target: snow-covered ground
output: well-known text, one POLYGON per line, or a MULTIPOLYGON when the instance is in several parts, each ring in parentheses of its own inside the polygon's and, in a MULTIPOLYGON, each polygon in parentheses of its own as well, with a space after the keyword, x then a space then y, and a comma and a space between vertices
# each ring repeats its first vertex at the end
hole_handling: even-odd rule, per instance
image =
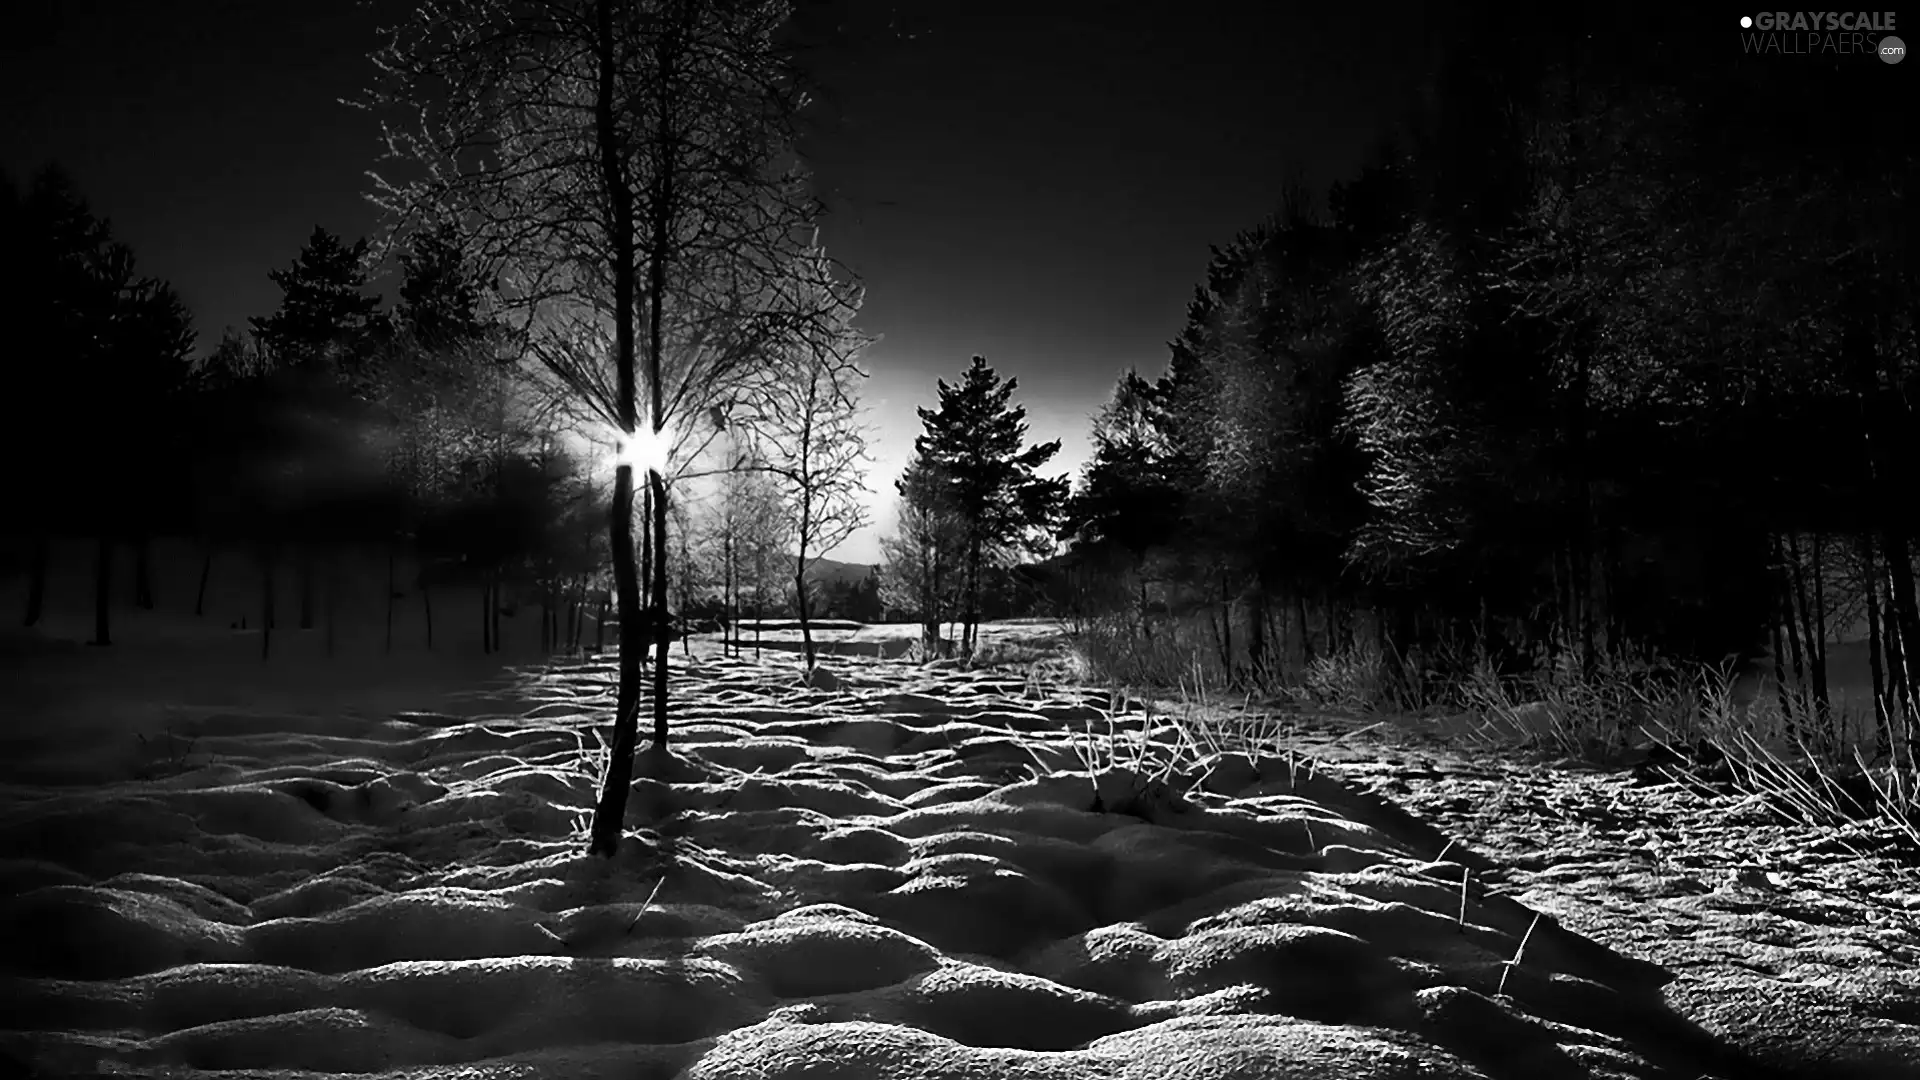
MULTIPOLYGON (((1919 1075, 1920 1047, 1920 887, 1898 853, 1846 854, 1823 832, 1771 824, 1747 802, 1461 753, 1418 725, 1303 717, 1244 755, 1173 751, 1183 736, 1218 725, 997 671, 836 656, 809 686, 786 650, 725 659, 711 640, 673 649, 673 759, 642 758, 622 854, 612 863, 582 854, 598 743, 611 709, 611 660, 537 663, 537 620, 504 618, 505 653, 479 651, 476 593, 438 589, 432 652, 417 592, 398 608, 393 652, 384 643, 384 562, 372 557, 338 595, 336 635, 281 629, 264 661, 257 630, 232 627, 259 602, 243 559, 222 558, 203 618, 190 615, 199 558, 188 546, 160 561, 159 609, 115 612, 115 646, 90 649, 84 550, 65 558, 42 626, 0 637, 0 1076, 576 1078, 1228 1080, 1919 1075), (1770 1073, 1729 1051, 1722 1037, 1803 1071, 1770 1073)), ((1041 649, 1057 627, 1018 622, 985 627, 988 645, 1041 649)), ((884 644, 918 637, 917 626, 823 629, 823 640, 884 644)), ((281 619, 292 622, 293 582, 281 582, 281 619)))
MULTIPOLYGON (((596 726, 606 722, 612 674, 607 662, 552 666, 452 699, 428 684, 363 685, 385 710, 240 701, 171 705, 163 735, 109 754, 106 725, 90 728, 99 755, 39 724, 39 744, 18 743, 0 793, 2 1045, 30 1075, 780 1078, 1182 1079, 1748 1076, 1662 997, 1670 973, 1594 943, 1484 883, 1498 867, 1338 774, 1383 760, 1342 733, 1321 732, 1324 768, 1284 754, 1167 759, 1177 725, 1076 690, 1039 693, 1016 675, 837 658, 817 689, 802 686, 791 654, 729 660, 702 644, 673 670, 675 754, 666 765, 643 755, 622 855, 610 862, 582 854, 596 726), (441 698, 429 711, 390 711, 409 695, 441 698)), ((157 700, 163 673, 149 673, 143 700, 157 700)))

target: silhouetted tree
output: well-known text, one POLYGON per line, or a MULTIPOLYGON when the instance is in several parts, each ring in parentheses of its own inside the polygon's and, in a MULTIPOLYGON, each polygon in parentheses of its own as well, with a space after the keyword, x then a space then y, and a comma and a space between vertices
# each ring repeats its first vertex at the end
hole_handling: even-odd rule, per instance
POLYGON ((965 583, 959 569, 965 562, 966 524, 947 503, 947 493, 922 460, 915 459, 895 482, 898 496, 895 533, 881 540, 883 559, 879 588, 881 599, 890 610, 911 615, 922 624, 922 649, 928 657, 940 655, 943 648, 941 626, 949 617, 965 583))
POLYGON ((771 571, 782 558, 792 535, 792 523, 774 475, 756 445, 750 447, 734 468, 723 473, 713 500, 709 544, 718 563, 723 600, 736 630, 746 609, 742 599, 751 592, 751 610, 756 621, 769 614, 767 596, 773 583, 771 571))
POLYGON ((360 379, 379 321, 379 296, 366 294, 368 243, 364 238, 350 245, 325 228, 317 225, 295 260, 288 269, 269 271, 269 276, 282 291, 280 306, 272 315, 248 320, 261 346, 281 364, 324 365, 348 381, 360 379))
MULTIPOLYGON (((1648 650, 1712 662, 1758 649, 1771 637, 1783 685, 1802 682, 1825 716, 1824 644, 1844 617, 1867 620, 1882 702, 1901 702, 1900 640, 1915 636, 1912 521, 1892 509, 1920 457, 1911 408, 1920 362, 1908 312, 1914 297, 1907 190, 1916 152, 1870 134, 1891 118, 1882 104, 1845 108, 1853 77, 1815 62, 1786 72, 1736 56, 1700 61, 1657 34, 1625 34, 1566 9, 1521 23, 1480 14, 1455 21, 1424 99, 1360 175, 1333 187, 1324 217, 1286 190, 1277 214, 1214 252, 1160 378, 1124 377, 1094 428, 1094 450, 1067 522, 1079 565, 1155 566, 1159 603, 1208 604, 1226 674, 1271 679, 1275 633, 1298 640, 1302 654, 1351 642, 1363 616, 1389 655, 1454 634, 1479 640, 1506 663, 1535 650, 1593 665, 1603 652, 1648 650), (1770 137, 1784 122, 1818 130, 1817 148, 1770 137)), ((1144 579, 1129 603, 1150 607, 1144 579)))
MULTIPOLYGON (((330 379, 362 401, 379 400, 378 373, 372 370, 376 333, 385 329, 378 311, 380 297, 366 294, 368 243, 363 239, 350 245, 318 225, 288 269, 269 271, 269 276, 282 291, 280 306, 272 315, 249 320, 260 346, 281 366, 313 373, 307 385, 316 387, 320 378, 330 379)), ((287 537, 299 554, 299 629, 314 628, 318 554, 306 535, 287 537)))
POLYGON ((33 626, 44 612, 46 570, 51 536, 73 530, 96 537, 95 644, 110 644, 111 575, 116 547, 131 540, 137 553, 136 602, 153 606, 145 538, 178 501, 186 442, 170 418, 192 383, 194 335, 189 312, 169 284, 140 274, 132 250, 113 238, 110 222, 95 215, 70 176, 57 167, 47 167, 20 189, 9 179, 1 187, 9 303, 17 326, 32 326, 37 348, 54 361, 41 366, 33 391, 5 425, 9 459, 36 464, 19 470, 9 499, 31 545, 25 623, 33 626), (47 402, 85 402, 85 412, 76 420, 47 402))
MULTIPOLYGON (((375 59, 387 78, 368 103, 398 107, 419 124, 390 138, 393 154, 424 168, 425 178, 405 186, 382 183, 379 200, 402 221, 444 221, 461 227, 465 246, 500 284, 494 297, 525 347, 586 411, 634 445, 641 434, 637 334, 644 330, 651 557, 653 616, 663 618, 668 599, 667 484, 672 445, 685 439, 759 355, 761 346, 791 331, 796 312, 768 310, 812 209, 791 155, 799 93, 775 37, 789 12, 783 3, 714 3, 691 0, 572 0, 530 8, 503 0, 482 0, 457 7, 424 4, 390 33, 375 59)), ((636 740, 641 651, 649 639, 632 565, 632 456, 616 473, 610 531, 622 632, 612 756, 592 830, 591 850, 611 856, 619 844, 636 740)), ((654 745, 664 760, 668 741, 668 644, 662 635, 654 661, 654 745)))
MULTIPOLYGON (((1151 633, 1144 619, 1147 606, 1146 564, 1149 553, 1172 539, 1180 519, 1168 510, 1181 506, 1184 489, 1174 474, 1171 449, 1162 433, 1164 422, 1155 412, 1162 407, 1157 387, 1131 370, 1119 382, 1110 401, 1093 419, 1090 432, 1093 451, 1064 513, 1062 535, 1074 544, 1078 559, 1084 562, 1100 556, 1123 555, 1134 578, 1143 631, 1151 633)), ((1111 562, 1103 561, 1102 569, 1115 569, 1111 562)))
POLYGON ((974 647, 982 564, 1013 550, 1041 551, 1049 542, 1070 486, 1066 480, 1039 477, 1034 473, 1060 450, 1059 440, 1026 447, 1025 407, 1010 402, 1018 379, 1002 380, 983 357, 975 356, 959 385, 938 381, 939 408, 918 410, 925 431, 916 438, 915 452, 925 467, 927 480, 941 490, 943 502, 963 525, 964 591, 962 651, 970 654, 974 647))
POLYGON ((471 362, 476 355, 472 345, 486 338, 495 327, 482 313, 488 288, 473 264, 457 227, 444 221, 437 226, 412 234, 400 256, 403 277, 394 318, 399 328, 411 337, 413 348, 431 355, 453 352, 460 360, 471 362))

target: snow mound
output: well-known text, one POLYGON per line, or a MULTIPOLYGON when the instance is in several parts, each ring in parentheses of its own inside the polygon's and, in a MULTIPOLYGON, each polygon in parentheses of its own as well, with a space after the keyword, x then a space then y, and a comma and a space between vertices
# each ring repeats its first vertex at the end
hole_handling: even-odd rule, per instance
MULTIPOLYGON (((609 667, 587 663, 530 674, 498 714, 292 717, 228 709, 175 720, 195 754, 164 777, 127 762, 125 776, 98 788, 16 783, 0 791, 0 994, 11 1003, 0 1044, 44 1073, 307 1077, 344 1074, 428 1078, 656 1077, 701 1080, 802 1078, 1306 1080, 1699 1076, 1720 1051, 1663 1003, 1664 971, 1617 955, 1473 881, 1440 834, 1387 803, 1277 757, 1215 757, 1155 777, 1086 775, 1068 741, 1108 722, 1099 699, 1063 692, 1040 702, 993 674, 840 662, 831 676, 795 681, 789 665, 709 656, 677 662, 674 754, 638 758, 623 852, 610 862, 582 854, 609 667)), ((1133 717, 1120 737, 1170 745, 1178 733, 1133 717)))

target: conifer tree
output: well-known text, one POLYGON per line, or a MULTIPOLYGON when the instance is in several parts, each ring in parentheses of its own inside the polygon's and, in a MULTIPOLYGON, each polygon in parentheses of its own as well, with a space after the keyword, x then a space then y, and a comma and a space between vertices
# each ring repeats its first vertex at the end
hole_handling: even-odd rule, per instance
POLYGON ((1038 552, 1048 544, 1069 491, 1066 479, 1040 477, 1036 473, 1060 451, 1059 439, 1026 447, 1026 409, 1012 402, 1018 379, 1001 379, 984 357, 975 356, 959 384, 938 383, 939 408, 918 410, 925 431, 915 441, 915 456, 960 526, 963 575, 962 651, 970 655, 975 645, 982 566, 1018 549, 1038 552))

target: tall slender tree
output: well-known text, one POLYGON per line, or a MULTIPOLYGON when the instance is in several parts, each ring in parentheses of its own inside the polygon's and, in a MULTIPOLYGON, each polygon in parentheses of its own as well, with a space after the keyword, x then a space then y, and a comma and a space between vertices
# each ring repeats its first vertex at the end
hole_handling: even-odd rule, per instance
POLYGON ((736 422, 754 442, 761 464, 777 479, 794 546, 792 576, 796 614, 801 626, 806 666, 811 670, 817 659, 812 630, 810 563, 840 545, 866 524, 864 469, 869 460, 857 393, 865 373, 858 365, 859 352, 871 342, 852 327, 863 293, 836 280, 833 266, 816 244, 803 258, 791 285, 798 308, 831 313, 817 322, 807 322, 745 393, 750 403, 736 422))
POLYGON ((450 225, 496 286, 491 302, 518 342, 587 415, 614 431, 626 450, 614 483, 609 534, 620 613, 620 671, 609 766, 591 830, 591 851, 612 856, 619 844, 637 737, 642 650, 654 640, 653 745, 663 757, 668 748, 668 637, 650 632, 668 606, 669 478, 711 408, 741 380, 767 344, 790 334, 798 314, 774 303, 815 208, 793 154, 795 116, 804 99, 775 35, 789 15, 786 2, 692 0, 466 0, 457 4, 423 4, 388 34, 375 59, 384 77, 364 103, 407 113, 410 129, 388 131, 388 149, 419 172, 413 179, 381 178, 375 198, 404 230, 419 222, 450 225), (650 614, 642 609, 632 534, 635 468, 646 470, 650 493, 650 614))
POLYGON ((957 569, 964 564, 966 524, 947 503, 946 492, 923 459, 914 459, 894 484, 898 495, 895 532, 881 541, 882 555, 880 590, 883 603, 892 610, 913 613, 922 625, 922 651, 929 657, 940 655, 944 647, 941 630, 962 590, 955 585, 963 578, 957 569))
MULTIPOLYGON (((289 268, 269 271, 269 278, 282 290, 280 305, 272 315, 250 319, 257 340, 289 377, 304 384, 295 394, 329 402, 330 421, 340 421, 349 395, 362 404, 379 399, 379 373, 373 369, 377 333, 385 328, 379 312, 380 297, 365 293, 368 273, 368 242, 363 239, 349 244, 324 227, 316 226, 289 268)), ((298 620, 302 631, 314 628, 319 554, 314 534, 331 522, 317 501, 308 500, 285 522, 289 535, 278 538, 291 543, 299 558, 298 620)))

